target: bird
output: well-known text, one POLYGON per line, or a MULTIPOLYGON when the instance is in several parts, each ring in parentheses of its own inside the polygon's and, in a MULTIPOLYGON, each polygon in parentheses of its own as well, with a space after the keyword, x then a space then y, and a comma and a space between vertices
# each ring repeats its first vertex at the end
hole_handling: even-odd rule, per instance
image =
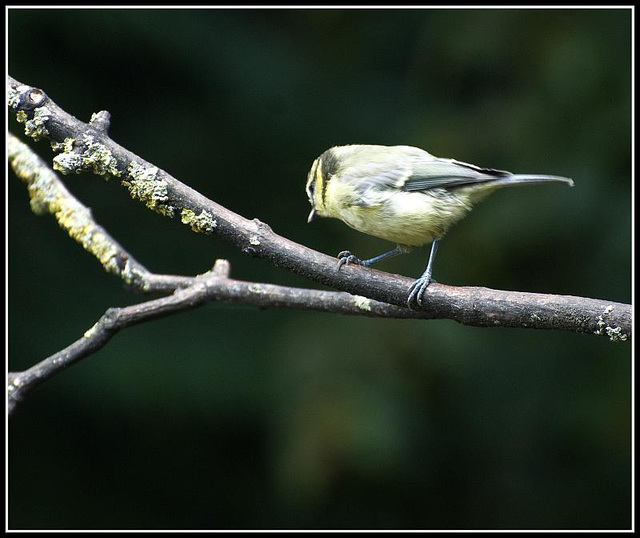
POLYGON ((574 186, 573 180, 563 176, 532 174, 516 174, 506 171, 478 166, 453 159, 437 157, 420 148, 403 145, 394 146, 354 144, 331 147, 315 159, 307 176, 306 191, 312 208, 308 218, 309 223, 317 217, 337 218, 358 231, 395 243, 396 247, 370 259, 360 259, 347 250, 339 252, 337 270, 348 264, 368 267, 384 259, 413 250, 428 243, 432 244, 425 272, 410 286, 406 305, 412 309, 422 306, 426 289, 431 281, 434 261, 439 243, 451 226, 468 214, 476 203, 495 191, 505 187, 557 183, 574 186))

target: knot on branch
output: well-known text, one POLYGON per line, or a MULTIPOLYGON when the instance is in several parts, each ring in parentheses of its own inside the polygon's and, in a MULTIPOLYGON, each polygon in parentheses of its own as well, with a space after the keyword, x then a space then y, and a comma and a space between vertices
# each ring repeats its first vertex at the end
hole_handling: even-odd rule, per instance
POLYGON ((25 85, 18 85, 10 83, 8 89, 8 105, 17 110, 21 110, 27 112, 31 111, 36 108, 42 106, 48 98, 46 94, 43 90, 25 85))
POLYGON ((46 126, 51 117, 52 113, 50 109, 44 105, 48 102, 48 98, 42 90, 25 85, 19 85, 9 84, 8 91, 8 105, 16 110, 16 120, 25 125, 25 134, 36 141, 48 136, 49 132, 46 126))
POLYGON ((252 221, 256 229, 256 231, 263 233, 271 233, 272 231, 271 227, 257 218, 254 218, 252 221))
POLYGON ((229 278, 230 272, 230 261, 223 259, 217 259, 214 264, 213 268, 211 272, 214 275, 221 278, 229 278))
POLYGON ((103 110, 93 114, 92 115, 89 123, 99 132, 106 135, 110 126, 110 121, 111 117, 108 111, 103 110))
POLYGON ((122 310, 121 308, 117 307, 112 307, 107 309, 103 315, 94 327, 94 328, 99 325, 102 329, 111 332, 117 327, 122 310))

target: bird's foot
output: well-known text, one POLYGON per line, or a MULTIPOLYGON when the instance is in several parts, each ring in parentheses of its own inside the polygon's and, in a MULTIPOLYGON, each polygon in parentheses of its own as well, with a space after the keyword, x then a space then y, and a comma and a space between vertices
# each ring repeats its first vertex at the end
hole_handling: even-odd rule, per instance
POLYGON ((407 301, 407 307, 412 310, 423 305, 423 296, 427 288, 431 282, 436 282, 429 276, 424 276, 419 278, 410 286, 409 291, 409 295, 407 301))
POLYGON ((342 251, 337 255, 338 259, 337 269, 340 270, 344 265, 349 264, 364 266, 367 266, 366 260, 362 260, 354 255, 350 251, 342 251))

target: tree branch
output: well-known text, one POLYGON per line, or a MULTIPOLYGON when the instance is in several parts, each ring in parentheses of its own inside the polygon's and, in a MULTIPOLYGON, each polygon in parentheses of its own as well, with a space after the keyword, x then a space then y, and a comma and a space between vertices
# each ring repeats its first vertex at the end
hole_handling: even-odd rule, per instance
MULTIPOLYGON (((212 270, 191 279, 192 283, 187 288, 178 288, 183 282, 183 277, 177 277, 174 281, 170 275, 149 275, 154 276, 164 276, 167 284, 174 283, 176 291, 170 296, 122 308, 109 308, 101 318, 74 343, 22 372, 9 372, 8 377, 8 410, 10 415, 31 391, 69 366, 91 355, 106 345, 115 334, 123 329, 187 310, 196 308, 213 301, 238 303, 263 308, 280 308, 317 311, 374 317, 397 318, 414 318, 417 314, 407 309, 340 292, 300 289, 283 286, 239 281, 229 279, 229 263, 225 260, 217 260, 212 270)), ((424 312, 420 317, 429 317, 424 312)))
MULTIPOLYGON (((49 138, 55 151, 54 168, 65 174, 89 171, 102 176, 119 178, 132 197, 145 203, 151 209, 167 217, 178 216, 196 232, 216 235, 230 242, 246 254, 268 260, 275 265, 335 288, 401 307, 405 304, 408 287, 414 280, 368 268, 348 266, 337 272, 335 258, 314 251, 278 235, 258 219, 248 220, 215 203, 171 176, 112 141, 107 135, 108 113, 102 112, 94 115, 88 125, 59 108, 43 91, 23 84, 9 77, 8 88, 9 105, 13 108, 19 121, 25 124, 25 133, 35 139, 49 138)), ((455 287, 434 283, 425 292, 428 299, 419 311, 431 318, 448 318, 467 325, 535 328, 563 330, 609 336, 611 340, 626 340, 631 338, 631 305, 578 297, 492 290, 487 288, 455 287)))

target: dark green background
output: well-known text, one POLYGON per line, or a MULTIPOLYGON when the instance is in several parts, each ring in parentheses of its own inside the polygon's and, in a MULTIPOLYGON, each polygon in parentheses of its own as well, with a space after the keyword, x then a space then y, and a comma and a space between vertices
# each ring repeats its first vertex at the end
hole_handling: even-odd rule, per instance
MULTIPOLYGON (((139 326, 117 335, 106 348, 42 386, 23 404, 9 426, 9 525, 15 529, 271 529, 275 528, 524 529, 622 529, 630 527, 630 344, 564 332, 469 328, 450 321, 391 321, 211 304, 191 312, 139 326)), ((512 171, 563 175, 575 178, 575 189, 556 186, 501 191, 482 203, 441 244, 433 276, 442 283, 631 301, 631 12, 627 10, 9 10, 9 72, 18 80, 44 89, 60 106, 84 121, 101 108, 112 112, 111 138, 233 211, 269 223, 278 234, 332 255, 346 247, 367 258, 390 246, 328 219, 307 225, 306 174, 314 158, 331 145, 351 143, 410 144, 441 156, 512 171)), ((9 174, 9 368, 22 370, 78 339, 109 307, 133 304, 147 297, 129 293, 48 218, 30 213, 25 186, 9 174)), ((216 258, 229 258, 234 278, 309 287, 318 285, 244 255, 215 237, 198 235, 132 201, 118 183, 83 174, 64 181, 126 248, 152 271, 195 275, 208 269, 216 258)), ((382 263, 380 269, 416 276, 424 270, 426 251, 382 263)), ((50 161, 49 144, 28 142, 50 161)), ((11 115, 10 130, 22 132, 11 115)))

